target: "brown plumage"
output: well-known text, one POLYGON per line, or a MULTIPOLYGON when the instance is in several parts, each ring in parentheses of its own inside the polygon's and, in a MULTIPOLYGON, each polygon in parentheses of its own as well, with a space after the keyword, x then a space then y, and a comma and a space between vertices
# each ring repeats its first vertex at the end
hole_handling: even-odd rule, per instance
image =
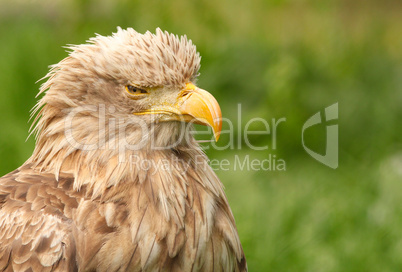
POLYGON ((196 123, 211 126, 218 139, 221 126, 219 105, 210 94, 194 85, 200 65, 200 57, 192 43, 185 37, 180 38, 157 29, 156 34, 139 34, 132 29, 120 30, 111 37, 93 37, 88 44, 71 46, 69 56, 53 67, 40 91, 44 95, 35 109, 36 115, 33 130, 38 137, 34 153, 22 166, 0 179, 0 271, 247 271, 246 263, 232 214, 220 181, 207 163, 207 158, 188 131, 187 124, 196 123))

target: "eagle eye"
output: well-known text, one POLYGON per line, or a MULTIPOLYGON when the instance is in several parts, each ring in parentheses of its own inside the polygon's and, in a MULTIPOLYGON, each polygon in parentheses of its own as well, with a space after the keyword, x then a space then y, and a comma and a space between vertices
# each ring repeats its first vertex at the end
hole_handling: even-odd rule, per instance
POLYGON ((127 93, 131 94, 129 95, 147 94, 148 92, 146 90, 142 89, 136 87, 131 85, 127 85, 125 89, 126 89, 127 93))

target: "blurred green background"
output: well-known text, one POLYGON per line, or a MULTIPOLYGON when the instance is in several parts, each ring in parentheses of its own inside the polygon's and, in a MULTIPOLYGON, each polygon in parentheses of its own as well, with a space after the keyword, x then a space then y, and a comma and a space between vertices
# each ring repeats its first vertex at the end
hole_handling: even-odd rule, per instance
MULTIPOLYGON (((27 140, 29 111, 36 102, 35 96, 40 85, 34 83, 48 72, 48 65, 56 63, 67 55, 62 47, 67 44, 81 44, 96 33, 108 35, 115 31, 117 26, 132 27, 141 32, 158 27, 180 35, 185 34, 193 40, 202 56, 201 76, 198 85, 214 94, 221 105, 223 115, 235 123, 234 141, 242 140, 243 147, 223 150, 207 148, 206 152, 211 159, 227 159, 233 164, 237 158, 263 159, 273 155, 286 162, 286 171, 216 170, 225 187, 234 214, 250 271, 402 271, 402 64, 402 1, 320 1, 316 0, 224 1, 98 1, 0 0, 0 158, 0 173, 5 174, 19 166, 30 156, 34 146, 34 138, 27 140), (339 119, 330 124, 339 124, 339 167, 334 170, 316 161, 305 152, 301 143, 301 130, 305 121, 315 113, 334 103, 339 103, 339 119), (286 118, 278 127, 276 149, 272 148, 272 135, 250 135, 252 145, 269 145, 269 150, 257 151, 247 147, 237 129, 256 116, 268 120, 286 118), (237 124, 238 103, 242 106, 242 124, 237 124)), ((316 152, 325 153, 325 124, 306 130, 306 144, 316 152)), ((264 128, 261 122, 254 122, 249 129, 260 130, 264 128)), ((220 147, 228 143, 229 135, 222 135, 220 147)))

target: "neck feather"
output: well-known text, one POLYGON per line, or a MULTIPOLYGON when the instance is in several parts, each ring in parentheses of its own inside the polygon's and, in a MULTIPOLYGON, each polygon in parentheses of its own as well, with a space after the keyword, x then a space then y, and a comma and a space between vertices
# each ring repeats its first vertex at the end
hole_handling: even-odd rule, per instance
POLYGON ((36 125, 37 135, 37 143, 32 156, 27 162, 40 172, 45 172, 54 174, 57 180, 62 175, 72 175, 74 179, 74 189, 79 190, 85 186, 92 198, 102 197, 109 188, 129 183, 142 184, 147 181, 158 179, 162 187, 175 181, 184 182, 190 177, 198 182, 217 196, 223 195, 221 183, 207 163, 207 158, 188 131, 182 136, 183 124, 178 122, 168 122, 150 126, 145 130, 139 129, 137 125, 129 126, 123 122, 111 121, 102 123, 96 115, 86 115, 76 116, 70 120, 49 106, 45 106, 40 113, 41 117, 36 125))

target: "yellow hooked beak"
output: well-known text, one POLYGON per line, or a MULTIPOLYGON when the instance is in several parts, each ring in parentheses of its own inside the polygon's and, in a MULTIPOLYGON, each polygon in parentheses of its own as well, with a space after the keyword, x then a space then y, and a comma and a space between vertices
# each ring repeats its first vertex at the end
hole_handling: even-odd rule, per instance
POLYGON ((151 114, 163 114, 159 121, 177 121, 192 122, 203 125, 209 126, 213 129, 215 140, 218 141, 221 132, 222 124, 222 117, 219 105, 215 98, 208 92, 195 86, 193 83, 187 83, 185 88, 181 90, 174 104, 170 105, 156 106, 151 109, 136 113, 136 115, 151 114))

